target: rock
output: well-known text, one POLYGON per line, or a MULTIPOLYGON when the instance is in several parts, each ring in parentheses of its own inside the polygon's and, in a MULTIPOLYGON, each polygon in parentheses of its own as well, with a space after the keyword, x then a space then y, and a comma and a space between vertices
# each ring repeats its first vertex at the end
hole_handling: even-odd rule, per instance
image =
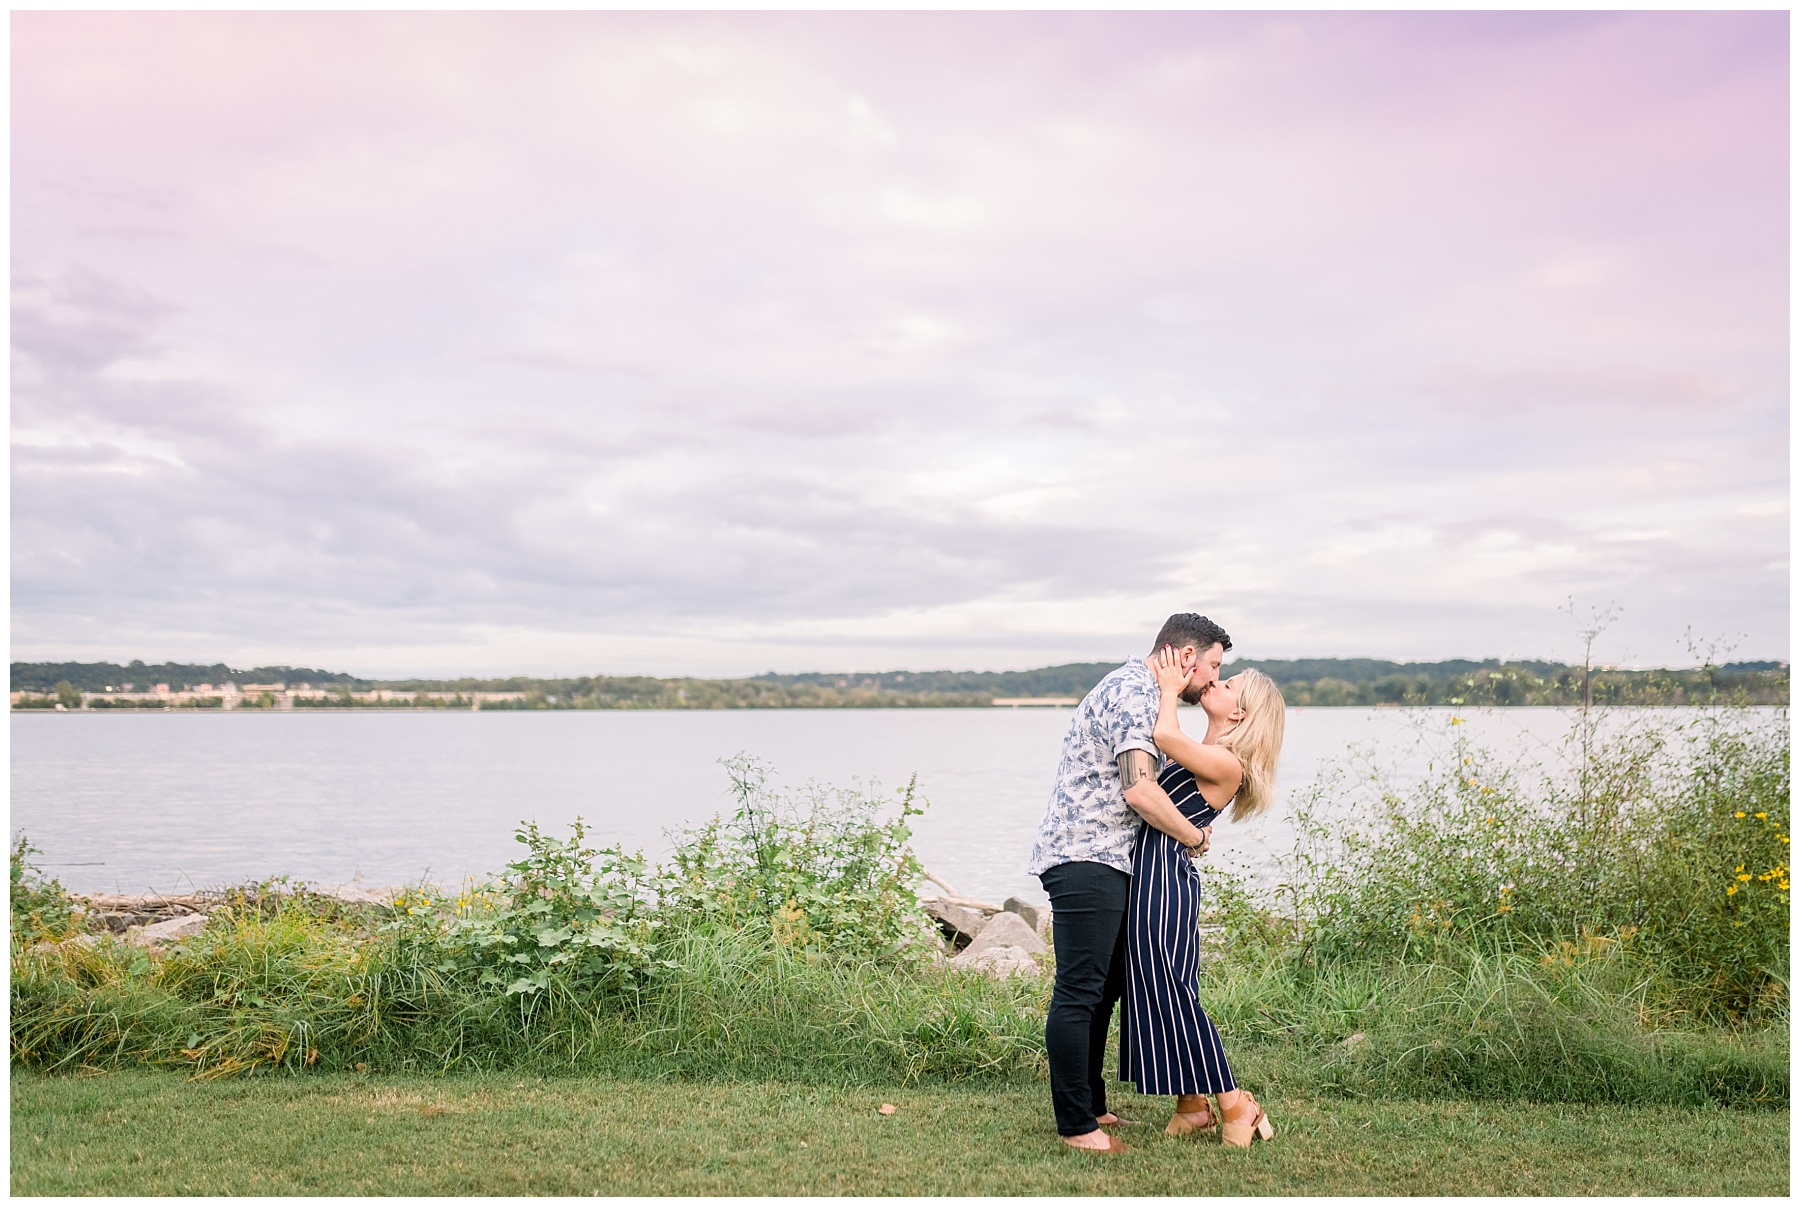
POLYGON ((1029 954, 1035 955, 1045 950, 1045 944, 1019 914, 1001 911, 988 921, 967 949, 957 958, 971 957, 989 949, 1009 946, 1021 948, 1029 954))
POLYGON ((403 886, 365 886, 358 883, 352 883, 333 887, 316 889, 318 895, 350 903, 390 904, 403 890, 403 886))
POLYGON ((973 940, 987 923, 985 916, 974 910, 928 898, 922 901, 926 912, 940 923, 940 929, 947 931, 946 937, 954 941, 965 939, 973 940))
POLYGON ((1037 935, 1042 936, 1048 911, 1044 910, 1041 915, 1039 908, 1016 897, 1008 897, 1003 905, 1003 910, 1017 915, 1023 919, 1037 935))
POLYGON ((207 915, 195 914, 170 919, 144 926, 128 933, 128 941, 146 947, 175 942, 198 935, 204 930, 208 920, 207 915))
POLYGON ((973 946, 950 962, 953 966, 982 972, 990 976, 1001 977, 1023 974, 1038 974, 1039 968, 1031 953, 1022 947, 1010 945, 992 945, 977 951, 973 946))
POLYGON ((99 940, 96 936, 88 934, 79 934, 57 942, 45 941, 37 944, 31 949, 35 953, 45 953, 56 952, 71 948, 90 948, 98 946, 99 940))
POLYGON ((162 916, 154 913, 112 910, 94 914, 90 920, 114 933, 124 933, 133 927, 155 922, 160 920, 162 916))
POLYGON ((136 895, 105 893, 71 894, 72 899, 84 901, 94 910, 150 913, 162 916, 173 913, 199 912, 204 903, 198 895, 168 896, 158 894, 136 895))

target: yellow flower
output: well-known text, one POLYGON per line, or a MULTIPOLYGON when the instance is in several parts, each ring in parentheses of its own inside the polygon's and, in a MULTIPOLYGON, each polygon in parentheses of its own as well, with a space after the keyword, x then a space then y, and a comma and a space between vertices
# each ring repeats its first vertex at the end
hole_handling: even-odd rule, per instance
POLYGON ((1741 810, 1736 812, 1735 816, 1738 818, 1744 818, 1747 816, 1746 812, 1741 810))
POLYGON ((1767 812, 1759 812, 1754 815, 1759 819, 1767 819, 1767 812))
POLYGON ((1463 724, 1464 720, 1459 717, 1453 716, 1450 721, 1450 726, 1457 726, 1463 724))
POLYGON ((1738 885, 1734 883, 1727 888, 1727 895, 1735 895, 1738 890, 1738 885))
POLYGON ((1737 879, 1742 882, 1749 882, 1752 878, 1751 874, 1747 873, 1743 873, 1738 875, 1737 879))

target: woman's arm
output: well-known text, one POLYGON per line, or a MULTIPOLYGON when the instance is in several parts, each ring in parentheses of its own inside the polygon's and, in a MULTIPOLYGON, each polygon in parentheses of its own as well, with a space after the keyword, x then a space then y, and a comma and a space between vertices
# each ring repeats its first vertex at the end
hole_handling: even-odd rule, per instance
POLYGON ((1187 673, 1180 668, 1178 659, 1172 650, 1166 648, 1149 660, 1160 688, 1159 710, 1153 731, 1153 741, 1164 754, 1192 772, 1201 785, 1234 794, 1242 779, 1241 762, 1227 749, 1193 740, 1181 727, 1178 718, 1179 695, 1187 683, 1187 673))

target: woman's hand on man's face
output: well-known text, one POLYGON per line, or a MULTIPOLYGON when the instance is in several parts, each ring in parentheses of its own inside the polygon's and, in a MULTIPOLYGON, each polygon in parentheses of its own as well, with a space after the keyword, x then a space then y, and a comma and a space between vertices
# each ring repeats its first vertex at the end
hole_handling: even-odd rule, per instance
POLYGON ((1191 671, 1182 665, 1181 653, 1170 646, 1163 646, 1149 662, 1156 677, 1159 688, 1163 693, 1179 695, 1187 686, 1191 671))

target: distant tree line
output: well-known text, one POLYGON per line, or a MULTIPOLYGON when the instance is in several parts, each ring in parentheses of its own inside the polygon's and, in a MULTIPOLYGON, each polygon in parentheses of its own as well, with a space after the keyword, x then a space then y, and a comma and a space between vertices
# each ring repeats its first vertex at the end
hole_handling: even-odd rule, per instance
POLYGON ((372 683, 346 674, 302 667, 267 666, 237 671, 222 663, 207 665, 166 663, 150 664, 135 660, 125 665, 106 662, 86 663, 40 663, 12 662, 11 667, 11 691, 52 692, 60 681, 70 683, 76 691, 101 692, 107 689, 147 691, 164 682, 176 691, 207 684, 218 686, 230 681, 241 685, 283 682, 293 686, 303 682, 318 686, 348 684, 365 691, 372 683))
POLYGON ((1598 668, 1585 677, 1582 667, 1543 661, 1453 660, 1431 663, 1396 663, 1370 659, 1249 660, 1229 665, 1227 674, 1253 665, 1278 682, 1290 706, 1458 705, 1481 706, 1540 706, 1577 705, 1588 699, 1597 704, 1644 705, 1680 705, 1725 702, 1784 705, 1789 699, 1789 667, 1783 662, 1741 662, 1679 670, 1661 669, 1627 670, 1598 668))
MULTIPOLYGON (((14 663, 12 690, 64 694, 133 688, 142 691, 164 682, 176 690, 205 683, 306 683, 342 693, 333 699, 294 702, 309 707, 458 707, 473 692, 523 692, 523 699, 483 702, 482 709, 683 709, 985 706, 1002 697, 1081 697, 1118 663, 1076 663, 1025 671, 766 674, 740 680, 610 676, 368 680, 337 672, 282 666, 235 670, 221 664, 14 663), (431 693, 415 706, 399 700, 378 705, 351 701, 348 693, 377 689, 431 693)), ((1460 705, 1481 706, 1574 705, 1589 697, 1596 703, 1677 705, 1727 701, 1780 705, 1789 699, 1789 667, 1783 662, 1739 662, 1690 669, 1596 670, 1584 680, 1582 667, 1542 661, 1456 660, 1405 663, 1359 659, 1244 660, 1228 664, 1226 674, 1253 666, 1275 678, 1292 706, 1460 705)))

